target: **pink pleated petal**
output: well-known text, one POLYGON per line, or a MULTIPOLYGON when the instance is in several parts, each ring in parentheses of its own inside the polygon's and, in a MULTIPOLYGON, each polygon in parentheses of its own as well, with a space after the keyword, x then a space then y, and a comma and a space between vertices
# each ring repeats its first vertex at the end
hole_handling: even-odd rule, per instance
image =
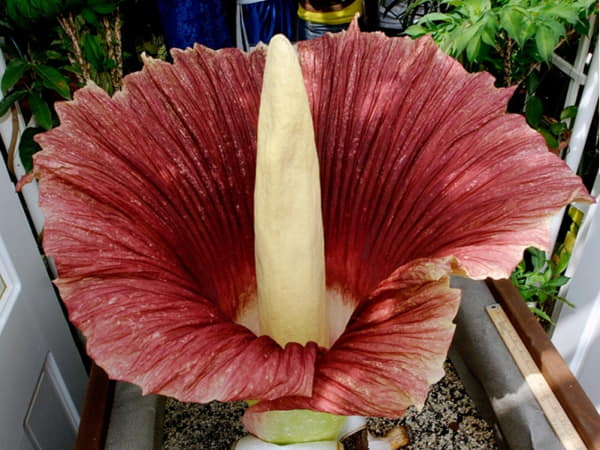
POLYGON ((86 336, 88 352, 113 378, 135 382, 146 392, 158 392, 188 401, 228 400, 254 398, 276 398, 291 392, 305 396, 311 393, 317 346, 290 344, 284 350, 268 337, 259 338, 233 321, 255 289, 252 206, 255 165, 255 137, 264 54, 260 51, 248 56, 234 50, 215 52, 199 48, 175 54, 175 65, 154 61, 147 62, 143 72, 126 77, 124 90, 112 99, 96 86, 89 86, 77 92, 74 101, 57 106, 62 125, 38 138, 44 150, 35 157, 36 172, 40 180, 41 202, 46 214, 44 241, 46 252, 55 258, 60 278, 57 283, 72 320, 86 336))
POLYGON ((57 107, 62 125, 38 138, 44 149, 34 160, 47 219, 44 246, 57 263, 60 278, 57 283, 73 321, 86 334, 89 354, 113 377, 137 383, 147 392, 160 392, 186 401, 230 400, 248 398, 265 400, 250 410, 245 421, 251 429, 259 429, 260 410, 308 408, 340 414, 399 416, 409 404, 422 404, 429 385, 438 379, 453 330, 452 319, 458 306, 458 293, 448 287, 448 273, 464 273, 476 278, 507 276, 527 245, 547 246, 546 228, 549 216, 570 200, 591 200, 579 181, 559 159, 547 152, 542 138, 527 127, 522 117, 503 113, 512 90, 495 88, 488 74, 468 74, 429 40, 388 39, 381 34, 359 34, 355 25, 349 31, 297 45, 312 110, 320 161, 328 288, 340 292, 347 311, 356 308, 347 327, 327 353, 313 345, 279 347, 268 337, 257 337, 235 321, 246 308, 253 308, 256 290, 252 221, 257 116, 264 63, 264 50, 245 55, 235 49, 216 52, 200 48, 174 54, 175 65, 150 60, 142 72, 128 76, 123 91, 112 99, 93 85, 79 91, 73 101, 57 107))
POLYGON ((430 39, 390 39, 379 33, 359 33, 355 25, 344 35, 338 34, 298 44, 314 121, 321 168, 328 279, 350 287, 357 297, 364 297, 397 267, 417 258, 456 255, 464 271, 475 278, 508 276, 521 257, 524 248, 531 245, 548 248, 547 223, 550 216, 571 200, 590 200, 580 180, 558 158, 547 151, 542 137, 528 127, 522 117, 503 113, 513 89, 497 89, 488 73, 468 74, 459 63, 442 53, 430 39))
POLYGON ((266 398, 273 399, 292 392, 305 395, 311 392, 317 347, 312 343, 304 347, 292 342, 283 349, 271 339, 265 336, 258 338, 247 329, 228 320, 211 302, 199 298, 185 289, 157 280, 117 280, 90 279, 84 283, 62 279, 56 283, 67 300, 70 318, 88 337, 87 344, 89 355, 108 371, 112 378, 132 382, 142 387, 145 393, 158 392, 184 401, 207 402, 215 399, 226 400, 242 400, 250 398, 266 398))
POLYGON ((230 317, 235 315, 240 295, 254 279, 252 202, 254 180, 256 125, 264 55, 256 51, 250 58, 234 50, 215 52, 200 48, 175 55, 176 65, 150 60, 142 72, 126 77, 124 90, 111 99, 99 88, 92 86, 77 92, 75 101, 57 106, 63 125, 39 138, 44 150, 36 159, 36 169, 42 176, 42 205, 50 214, 45 245, 50 253, 56 253, 59 274, 82 277, 110 270, 111 265, 126 260, 135 265, 145 263, 178 278, 190 279, 208 297, 215 300, 230 317), (89 207, 81 209, 69 205, 71 217, 53 209, 62 207, 52 196, 62 189, 65 203, 80 201, 89 207), (70 239, 75 239, 67 258, 60 257, 70 239), (226 94, 216 90, 217 84, 226 94))
POLYGON ((309 409, 344 415, 400 417, 409 405, 422 405, 426 398, 429 387, 443 376, 443 365, 454 331, 453 319, 458 309, 461 294, 448 286, 448 274, 454 270, 454 260, 448 258, 435 260, 418 260, 400 268, 389 278, 383 281, 373 293, 354 314, 345 332, 329 351, 317 361, 312 397, 288 397, 259 403, 248 410, 244 418, 244 425, 252 432, 260 436, 262 421, 261 412, 272 410, 309 409))

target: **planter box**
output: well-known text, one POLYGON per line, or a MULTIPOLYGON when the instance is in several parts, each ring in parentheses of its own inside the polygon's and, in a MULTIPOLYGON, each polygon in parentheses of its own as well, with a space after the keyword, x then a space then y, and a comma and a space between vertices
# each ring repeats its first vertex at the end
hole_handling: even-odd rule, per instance
MULTIPOLYGON (((600 448, 600 416, 535 318, 529 311, 513 285, 507 280, 482 282, 455 278, 452 284, 463 291, 462 305, 456 320, 457 326, 455 338, 449 355, 469 394, 488 423, 497 425, 499 441, 507 447, 520 450, 531 449, 553 450, 563 448, 486 312, 486 307, 497 302, 501 304, 548 383, 588 448, 600 448)), ((109 381, 102 370, 93 366, 76 446, 77 450, 107 449, 112 450, 145 450, 161 447, 162 412, 163 400, 160 396, 141 396, 139 389, 127 383, 109 381)))

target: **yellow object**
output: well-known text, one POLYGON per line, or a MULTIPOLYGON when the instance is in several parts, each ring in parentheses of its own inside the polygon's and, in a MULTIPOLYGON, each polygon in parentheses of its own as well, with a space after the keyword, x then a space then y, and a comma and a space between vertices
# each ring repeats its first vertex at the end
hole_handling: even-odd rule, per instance
POLYGON ((568 214, 572 221, 564 241, 564 249, 570 253, 572 253, 579 229, 583 221, 584 213, 580 210, 573 206, 568 207, 568 214))
POLYGON ((306 343, 313 340, 323 347, 329 347, 327 319, 324 246, 319 169, 312 119, 299 61, 295 49, 282 34, 271 38, 268 48, 258 122, 256 179, 254 197, 255 254, 260 332, 271 337, 282 346, 290 342, 306 343))
POLYGON ((574 206, 570 206, 568 210, 568 214, 576 225, 580 226, 581 225, 583 221, 584 213, 580 210, 574 206))
POLYGON ((352 21, 357 13, 362 13, 363 9, 363 4, 362 0, 355 0, 354 2, 342 9, 336 11, 320 12, 306 10, 306 9, 299 5, 297 14, 299 18, 305 21, 314 23, 332 25, 348 24, 352 21))

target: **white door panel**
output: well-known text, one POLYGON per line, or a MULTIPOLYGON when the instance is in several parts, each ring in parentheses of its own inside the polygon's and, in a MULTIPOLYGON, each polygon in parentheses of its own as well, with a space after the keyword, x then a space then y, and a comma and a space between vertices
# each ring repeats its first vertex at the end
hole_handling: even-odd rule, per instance
POLYGON ((4 164, 0 160, 0 278, 0 400, 0 450, 65 450, 73 447, 79 418, 79 410, 82 404, 87 382, 87 375, 65 319, 17 195, 4 164))

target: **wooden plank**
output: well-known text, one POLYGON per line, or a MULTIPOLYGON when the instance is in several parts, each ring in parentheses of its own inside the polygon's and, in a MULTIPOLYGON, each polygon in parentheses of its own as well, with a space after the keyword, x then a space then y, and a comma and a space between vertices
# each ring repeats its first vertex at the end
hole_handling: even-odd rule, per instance
POLYGON ((488 306, 486 310, 501 337, 542 409, 552 427, 566 450, 585 450, 585 445, 546 381, 533 360, 529 352, 525 346, 500 305, 496 304, 488 306))
POLYGON ((487 284, 497 300, 502 306, 534 361, 579 434, 588 448, 600 450, 600 416, 589 398, 534 316, 529 310, 520 294, 510 280, 487 280, 487 284))
POLYGON ((95 364, 92 364, 88 385, 75 446, 75 450, 104 450, 114 395, 115 382, 109 379, 106 373, 99 367, 95 364))

